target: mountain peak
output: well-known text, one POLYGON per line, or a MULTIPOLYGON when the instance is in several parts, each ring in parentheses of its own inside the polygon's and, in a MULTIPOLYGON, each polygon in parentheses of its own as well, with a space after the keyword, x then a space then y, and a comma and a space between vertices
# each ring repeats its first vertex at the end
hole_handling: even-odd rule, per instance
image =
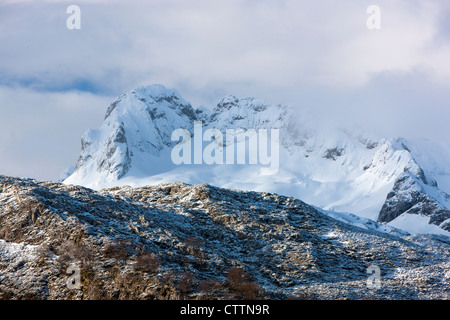
POLYGON ((139 97, 144 99, 149 98, 153 99, 155 102, 159 102, 163 100, 170 101, 177 100, 184 101, 180 94, 174 89, 167 89, 164 85, 160 84, 151 84, 153 85, 141 86, 131 91, 131 93, 139 97))
POLYGON ((239 99, 235 96, 230 94, 228 94, 221 99, 217 105, 217 107, 222 108, 228 109, 233 106, 235 106, 239 103, 239 99))
POLYGON ((106 112, 105 119, 111 116, 115 111, 120 109, 119 114, 124 114, 138 111, 140 106, 148 110, 149 114, 157 109, 165 108, 178 109, 190 116, 193 116, 194 112, 190 104, 185 100, 182 97, 175 89, 168 89, 164 86, 160 84, 152 84, 154 85, 142 86, 125 93, 117 98, 109 107, 106 112), (117 109, 118 105, 121 108, 117 109))
MULTIPOLYGON (((416 144, 405 139, 367 138, 321 124, 317 126, 305 114, 297 114, 292 107, 268 104, 256 98, 238 98, 233 95, 227 95, 220 100, 212 111, 204 107, 194 108, 175 90, 156 84, 137 88, 120 96, 109 106, 103 125, 97 130, 88 130, 82 138, 82 151, 74 172, 63 183, 78 184, 96 189, 128 184, 135 186, 178 181, 192 184, 205 183, 239 189, 274 192, 303 199, 307 202, 327 210, 358 213, 361 217, 389 222, 380 215, 384 211, 396 211, 388 217, 399 216, 416 203, 430 203, 435 199, 432 212, 444 212, 437 215, 427 211, 425 205, 420 213, 432 217, 440 217, 432 223, 450 232, 450 224, 443 220, 450 208, 450 178, 448 156, 450 151, 427 143, 416 144), (209 146, 209 153, 213 144, 211 137, 205 139, 203 133, 210 129, 225 135, 228 129, 238 132, 244 131, 277 130, 280 149, 278 154, 279 172, 275 175, 262 174, 264 167, 261 161, 260 143, 252 144, 252 163, 250 164, 250 145, 244 137, 241 150, 245 150, 244 160, 235 165, 189 161, 176 165, 172 160, 172 150, 181 142, 171 140, 176 129, 185 129, 193 138, 195 121, 202 121, 201 139, 186 139, 186 153, 190 159, 201 150, 200 159, 209 146), (407 201, 416 190, 401 179, 401 174, 407 171, 419 180, 418 186, 423 186, 424 192, 414 204, 407 201), (439 158, 431 158, 440 154, 439 158)), ((222 139, 217 146, 225 145, 222 139)))

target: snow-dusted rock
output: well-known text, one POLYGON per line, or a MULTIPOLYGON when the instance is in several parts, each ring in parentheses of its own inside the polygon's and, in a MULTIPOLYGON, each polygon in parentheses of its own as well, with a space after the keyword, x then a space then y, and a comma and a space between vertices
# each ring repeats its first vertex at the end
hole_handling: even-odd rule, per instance
POLYGON ((178 299, 183 296, 192 299, 214 298, 221 299, 242 299, 244 293, 250 298, 286 299, 291 296, 312 299, 448 299, 450 292, 448 272, 450 265, 450 238, 443 235, 409 235, 392 227, 355 216, 322 211, 294 198, 263 192, 237 191, 206 185, 188 185, 181 183, 160 184, 155 186, 134 188, 126 186, 97 191, 83 187, 0 176, 0 299, 178 299), (235 266, 246 272, 251 280, 242 292, 232 288, 226 275, 235 266), (374 288, 368 285, 374 267, 380 269, 380 288, 374 288), (75 269, 79 268, 80 288, 72 288, 67 284, 75 269))

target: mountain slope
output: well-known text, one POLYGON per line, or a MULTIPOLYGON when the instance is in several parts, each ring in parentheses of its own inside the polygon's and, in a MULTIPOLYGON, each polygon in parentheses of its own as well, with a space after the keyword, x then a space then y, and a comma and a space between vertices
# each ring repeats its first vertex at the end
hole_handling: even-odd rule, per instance
POLYGON ((0 176, 0 299, 136 299, 219 298, 284 299, 290 297, 321 299, 347 298, 352 299, 449 299, 450 242, 448 237, 435 235, 410 236, 391 228, 381 233, 384 227, 376 224, 359 226, 342 222, 344 215, 337 220, 299 200, 270 193, 244 192, 203 185, 190 185, 175 183, 140 188, 120 187, 99 191, 76 186, 0 176), (71 266, 80 268, 80 288, 71 288, 66 284, 73 272, 68 271, 71 266), (377 289, 367 285, 373 266, 380 268, 381 286, 377 289), (248 275, 241 277, 242 270, 248 275))
MULTIPOLYGON (((74 171, 63 183, 76 184, 96 189, 122 185, 139 186, 178 181, 192 184, 205 183, 235 189, 275 192, 299 198, 326 210, 350 212, 362 217, 395 224, 408 229, 410 225, 405 222, 411 214, 419 214, 426 220, 425 231, 429 222, 441 228, 436 230, 450 231, 450 224, 448 219, 450 183, 450 147, 423 141, 412 141, 400 138, 392 139, 374 138, 364 134, 331 128, 291 107, 279 105, 269 105, 255 98, 239 99, 231 95, 225 97, 210 111, 205 108, 195 109, 175 91, 159 85, 137 88, 121 96, 108 108, 104 122, 99 130, 90 130, 83 136, 81 154, 74 171), (246 132, 279 129, 279 155, 270 162, 279 170, 267 170, 268 166, 255 157, 255 164, 250 164, 251 147, 242 140, 235 146, 244 145, 246 160, 245 164, 221 164, 209 165, 204 163, 175 165, 171 153, 178 140, 172 141, 172 133, 177 129, 185 129, 192 136, 190 149, 195 150, 194 121, 202 121, 202 134, 213 128, 225 135, 227 130, 243 128, 246 132), (412 179, 408 185, 402 181, 405 174, 412 179), (426 202, 419 211, 417 205, 426 202), (417 188, 411 188, 412 181, 417 188), (419 187, 421 196, 416 193, 419 187)), ((200 139, 202 153, 213 143, 200 139)), ((217 144, 226 148, 225 137, 217 144)), ((261 150, 261 145, 255 141, 254 145, 261 150)))

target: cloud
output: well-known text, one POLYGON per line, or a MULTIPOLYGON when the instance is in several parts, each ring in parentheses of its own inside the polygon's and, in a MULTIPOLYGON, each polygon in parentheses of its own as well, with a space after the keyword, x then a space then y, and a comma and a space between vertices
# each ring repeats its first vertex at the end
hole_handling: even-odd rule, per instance
POLYGON ((54 164, 41 167, 47 174, 66 161, 75 153, 73 148, 59 149, 59 144, 52 135, 52 126, 40 126, 31 121, 36 118, 45 123, 53 122, 77 146, 83 128, 98 127, 85 119, 97 119, 114 97, 139 85, 158 83, 175 88, 196 106, 201 104, 210 107, 226 94, 260 97, 272 103, 290 103, 302 108, 321 110, 321 116, 334 115, 343 121, 366 123, 370 118, 371 128, 382 128, 386 134, 420 134, 436 137, 450 135, 442 119, 448 119, 447 96, 450 77, 450 35, 448 27, 450 8, 447 0, 376 0, 381 10, 381 30, 368 30, 366 26, 367 8, 374 1, 305 1, 291 0, 269 1, 236 0, 220 1, 195 0, 113 1, 76 1, 81 9, 81 30, 68 30, 66 25, 68 1, 36 1, 0 1, 0 55, 1 117, 7 127, 2 131, 8 139, 1 143, 10 156, 1 162, 13 172, 32 172, 19 166, 26 159, 25 146, 37 149, 40 141, 53 141, 42 148, 54 153, 54 164), (57 107, 63 103, 91 106, 78 109, 84 116, 57 107), (18 124, 21 110, 25 110, 27 126, 10 127, 9 122, 18 124), (58 126, 68 117, 75 116, 69 128, 58 126), (31 108, 33 99, 41 106, 37 109, 31 108), (15 106, 14 112, 7 108, 7 104, 15 106))
POLYGON ((68 31, 65 25, 67 3, 55 3, 41 2, 7 7, 2 16, 4 34, 0 39, 5 44, 0 51, 5 58, 0 63, 0 71, 29 79, 33 77, 47 78, 53 82, 69 82, 67 78, 92 79, 104 87, 107 82, 110 93, 148 81, 174 84, 178 81, 188 81, 200 87, 211 82, 249 82, 276 87, 310 84, 337 86, 355 86, 367 84, 372 74, 392 70, 408 71, 420 64, 428 65, 432 70, 443 70, 430 56, 444 56, 449 53, 447 49, 427 46, 436 34, 440 6, 423 1, 383 1, 379 1, 382 15, 382 30, 371 31, 366 28, 366 5, 348 1, 324 1, 319 4, 308 1, 195 1, 111 2, 80 2, 82 17, 82 30, 68 31))
POLYGON ((95 128, 100 126, 107 106, 111 101, 111 97, 96 96, 89 93, 74 92, 66 93, 44 93, 22 88, 15 89, 0 87, 0 150, 0 174, 47 179, 57 180, 61 172, 70 165, 74 165, 80 151, 80 139, 83 132, 88 128, 95 128))
POLYGON ((448 105, 450 94, 447 85, 436 82, 429 73, 418 68, 408 72, 393 71, 380 73, 370 79, 368 84, 360 88, 344 91, 329 91, 317 87, 313 93, 303 92, 294 100, 300 101, 306 110, 312 110, 313 114, 331 121, 341 127, 348 128, 354 127, 367 132, 376 134, 382 137, 428 138, 438 142, 447 143, 450 132, 448 125, 448 119, 450 119, 450 109, 448 105))

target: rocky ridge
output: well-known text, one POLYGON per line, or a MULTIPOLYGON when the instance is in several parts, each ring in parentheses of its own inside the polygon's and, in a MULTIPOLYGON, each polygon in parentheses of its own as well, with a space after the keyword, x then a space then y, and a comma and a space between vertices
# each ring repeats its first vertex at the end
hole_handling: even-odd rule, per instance
POLYGON ((442 235, 412 235, 390 228, 383 232, 377 231, 380 225, 374 221, 367 221, 359 226, 339 221, 299 200, 271 193, 232 190, 205 185, 188 185, 181 182, 134 188, 124 186, 95 191, 84 187, 0 176, 0 299, 220 299, 224 298, 275 299, 299 298, 304 299, 448 299, 450 295, 450 238, 442 235), (368 268, 375 265, 381 270, 381 285, 379 289, 368 287, 368 268), (75 265, 80 268, 81 288, 69 289, 67 282, 70 275, 68 268, 75 265))

